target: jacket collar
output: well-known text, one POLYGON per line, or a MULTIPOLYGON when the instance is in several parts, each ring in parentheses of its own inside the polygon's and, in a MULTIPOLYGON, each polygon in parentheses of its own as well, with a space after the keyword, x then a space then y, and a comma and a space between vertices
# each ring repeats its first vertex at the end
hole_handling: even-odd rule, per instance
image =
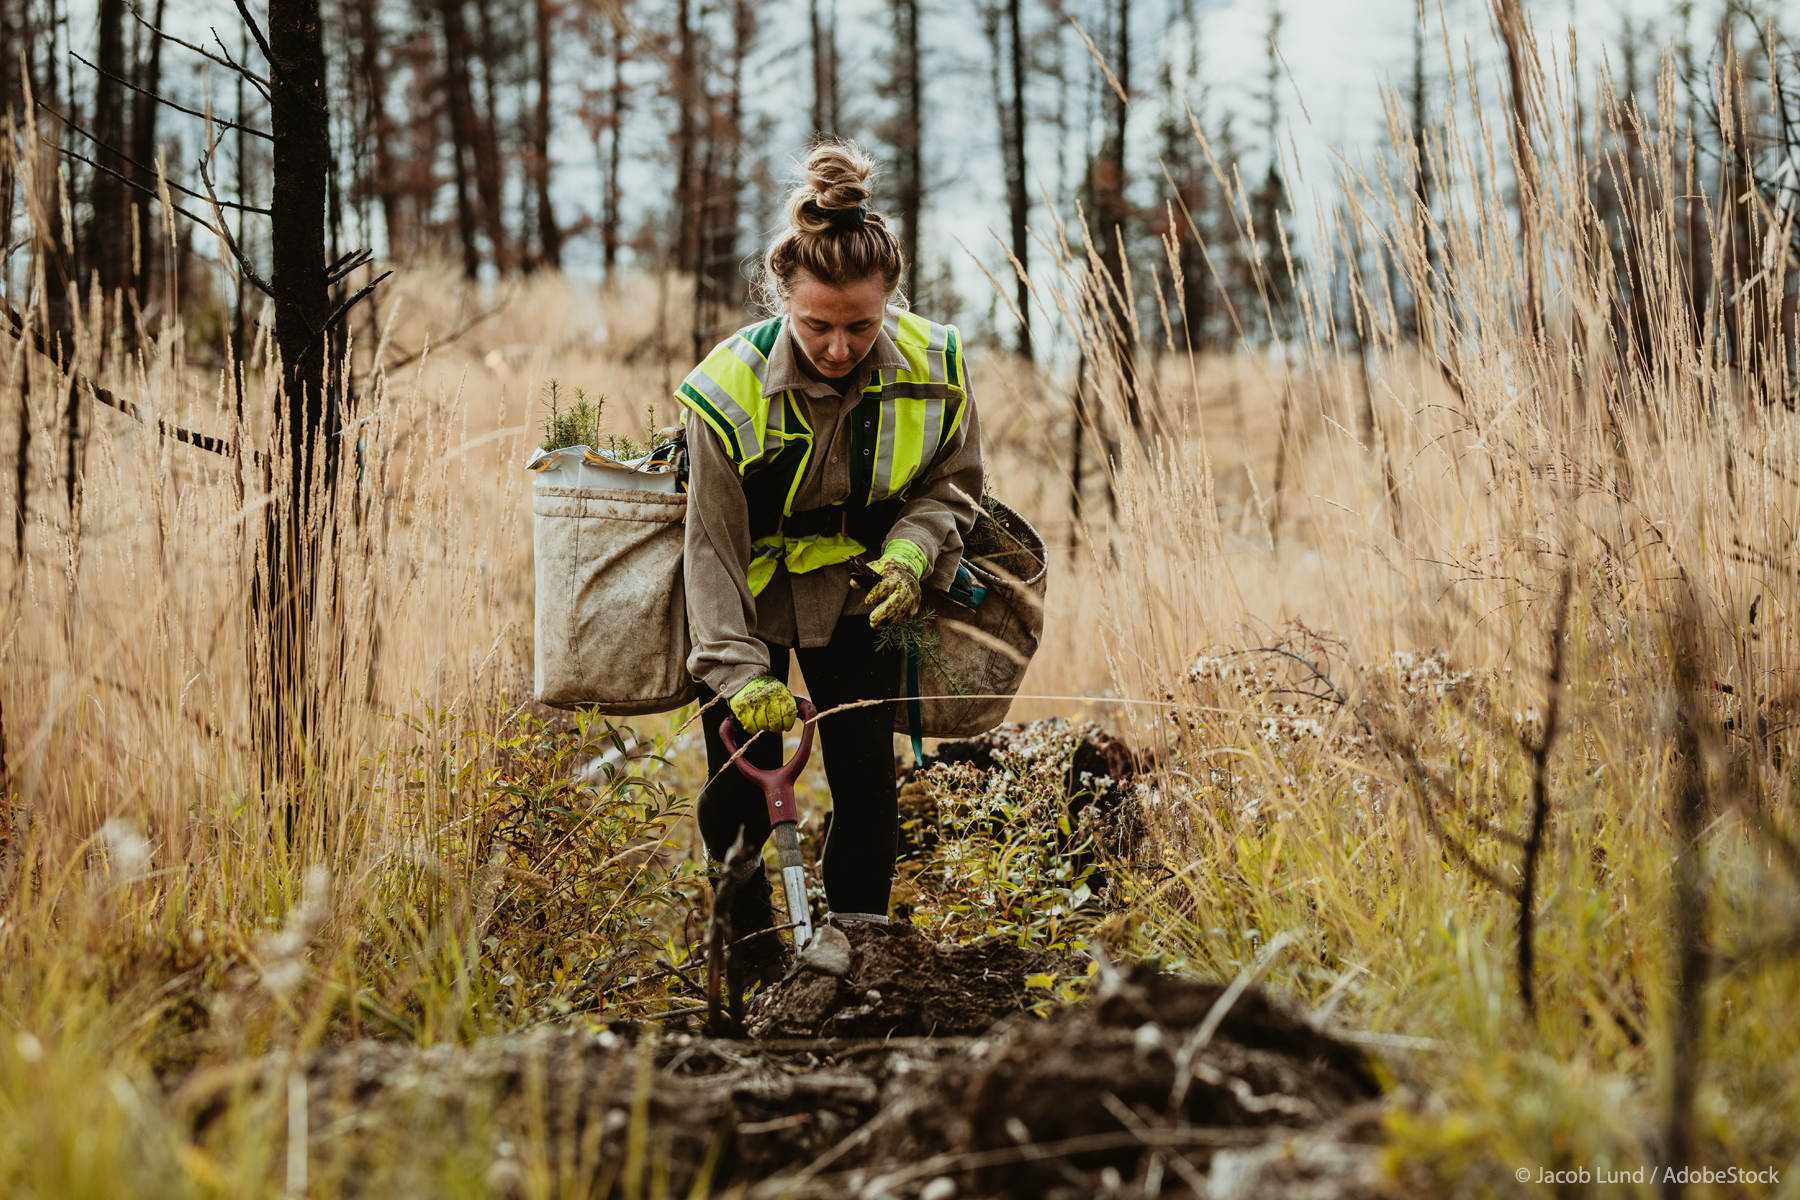
MULTIPOLYGON (((801 370, 788 319, 785 315, 781 320, 781 331, 769 356, 762 386, 763 396, 775 396, 785 391, 794 390, 813 398, 832 397, 841 395, 834 383, 814 379, 801 370)), ((884 322, 864 359, 852 371, 850 381, 854 386, 841 393, 846 400, 854 400, 875 372, 882 370, 906 370, 910 365, 889 334, 884 322)))

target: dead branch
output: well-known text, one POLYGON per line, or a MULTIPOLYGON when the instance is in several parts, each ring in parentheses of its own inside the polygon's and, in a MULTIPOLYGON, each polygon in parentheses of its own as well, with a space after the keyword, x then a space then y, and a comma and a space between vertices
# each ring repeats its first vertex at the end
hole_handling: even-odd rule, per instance
POLYGON ((122 77, 100 68, 77 53, 70 50, 70 56, 102 75, 119 83, 137 93, 152 98, 160 104, 185 114, 201 118, 225 128, 237 130, 273 142, 272 134, 257 128, 226 120, 211 113, 192 109, 171 100, 160 93, 142 88, 122 77))
MULTIPOLYGON (((65 125, 96 145, 118 155, 120 159, 150 175, 156 175, 172 190, 198 200, 206 200, 210 198, 169 179, 154 167, 142 163, 105 142, 41 100, 34 100, 35 105, 50 113, 65 125)), ((269 209, 225 201, 216 201, 220 206, 260 215, 272 215, 269 209)), ((102 166, 101 169, 153 196, 159 195, 153 190, 138 184, 114 170, 102 166)), ((45 142, 64 153, 74 153, 66 148, 45 142)))
MULTIPOLYGON (((145 425, 153 427, 157 434, 211 453, 227 457, 238 457, 243 453, 240 447, 222 438, 201 433, 171 424, 159 417, 153 417, 145 408, 121 397, 70 368, 71 379, 94 399, 145 425)), ((22 339, 29 335, 35 349, 51 362, 59 362, 58 357, 43 335, 35 329, 28 329, 24 319, 0 296, 0 312, 7 318, 10 335, 22 339)), ((261 462, 261 454, 252 450, 248 455, 252 462, 261 462)))
MULTIPOLYGON (((54 150, 117 179, 133 189, 159 201, 163 200, 159 193, 147 187, 117 171, 103 165, 71 149, 59 145, 47 139, 39 138, 44 145, 54 150)), ((170 201, 170 209, 210 230, 214 227, 211 223, 170 201)))
POLYGON ((173 43, 198 54, 217 64, 238 73, 260 89, 267 100, 267 79, 227 58, 221 58, 201 46, 188 42, 157 27, 141 15, 134 3, 128 3, 127 8, 136 22, 149 31, 173 43))
POLYGON ((1518 890, 1518 967, 1520 995, 1528 1014, 1535 1020, 1536 1008, 1534 981, 1534 907, 1536 874, 1540 863, 1549 816, 1548 775, 1549 762, 1557 732, 1564 680, 1565 648, 1573 575, 1565 568, 1561 581, 1552 636, 1551 662, 1547 680, 1546 716, 1541 736, 1534 741, 1522 733, 1520 738, 1533 763, 1532 806, 1529 830, 1522 849, 1518 890))
MULTIPOLYGON (((277 299, 272 287, 259 276, 232 236, 228 224, 220 213, 217 230, 242 272, 245 279, 271 299, 277 299)), ((219 204, 208 170, 208 155, 202 155, 199 160, 199 170, 209 198, 216 208, 219 204)))

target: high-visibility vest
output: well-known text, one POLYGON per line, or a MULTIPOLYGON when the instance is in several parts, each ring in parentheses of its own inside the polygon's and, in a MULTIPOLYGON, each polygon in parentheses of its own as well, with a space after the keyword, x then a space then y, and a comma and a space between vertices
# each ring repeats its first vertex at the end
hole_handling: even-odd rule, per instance
POLYGON ((768 359, 786 324, 782 317, 744 328, 716 347, 679 387, 675 398, 698 415, 718 437, 744 482, 753 542, 748 581, 752 594, 760 594, 783 564, 792 573, 803 573, 854 558, 882 539, 895 520, 910 485, 924 474, 961 425, 966 394, 959 332, 952 326, 938 325, 911 313, 888 313, 883 326, 909 365, 904 369, 884 369, 873 375, 850 414, 851 496, 833 507, 795 513, 792 505, 813 453, 813 431, 806 419, 804 397, 791 389, 768 396, 763 387, 768 359))

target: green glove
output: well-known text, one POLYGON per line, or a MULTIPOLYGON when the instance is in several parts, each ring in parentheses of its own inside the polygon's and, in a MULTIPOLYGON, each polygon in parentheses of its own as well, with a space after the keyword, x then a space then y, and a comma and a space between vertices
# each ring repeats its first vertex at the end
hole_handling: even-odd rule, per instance
POLYGON ((882 556, 869 565, 882 577, 869 593, 869 601, 874 607, 869 618, 871 627, 880 628, 904 621, 918 610, 921 598, 920 579, 926 571, 925 554, 911 542, 899 539, 887 543, 882 556))
POLYGON ((730 699, 729 706, 738 723, 747 733, 782 732, 790 728, 798 718, 798 709, 795 699, 784 683, 772 676, 762 676, 750 682, 730 699))

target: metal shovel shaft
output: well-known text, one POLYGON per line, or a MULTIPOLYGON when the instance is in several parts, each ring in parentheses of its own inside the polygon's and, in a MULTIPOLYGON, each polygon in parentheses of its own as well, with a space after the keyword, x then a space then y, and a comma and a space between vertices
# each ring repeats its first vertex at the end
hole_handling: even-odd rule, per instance
MULTIPOLYGON (((794 757, 779 770, 769 771, 757 768, 741 757, 736 760, 739 771, 763 789, 781 867, 784 892, 796 949, 804 949, 813 935, 806 892, 804 863, 801 855, 796 822, 799 814, 793 786, 810 755, 816 711, 808 699, 797 698, 799 713, 804 722, 799 745, 794 757)), ((721 738, 734 757, 739 749, 729 716, 720 726, 721 738)))
POLYGON ((788 911, 788 921, 793 924, 795 946, 804 949, 811 941, 812 931, 804 865, 801 855, 797 827, 792 821, 774 826, 773 835, 778 854, 788 911))

